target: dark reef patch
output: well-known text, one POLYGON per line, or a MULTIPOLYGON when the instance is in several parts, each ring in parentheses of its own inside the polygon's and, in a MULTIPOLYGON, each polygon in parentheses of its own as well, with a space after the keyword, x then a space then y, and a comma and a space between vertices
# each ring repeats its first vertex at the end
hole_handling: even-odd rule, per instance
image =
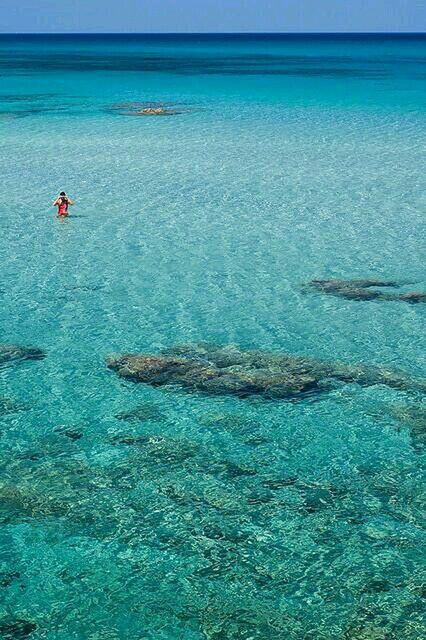
POLYGON ((148 443, 151 436, 140 435, 140 436, 136 435, 118 434, 113 436, 110 440, 111 444, 115 445, 138 446, 142 446, 148 443))
POLYGON ((145 403, 127 411, 121 412, 115 415, 117 419, 130 422, 137 422, 160 421, 164 418, 164 416, 157 406, 151 403, 145 403))
POLYGON ((51 93, 36 93, 32 94, 0 94, 0 103, 4 102, 9 103, 22 103, 39 101, 43 101, 50 98, 56 98, 58 95, 51 93))
POLYGON ((147 464, 162 464, 170 466, 179 465, 194 457, 198 452, 198 448, 196 444, 188 440, 175 438, 166 438, 161 436, 151 435, 133 435, 122 434, 111 437, 111 443, 117 445, 123 445, 136 447, 139 453, 140 458, 145 460, 147 464))
MULTIPOLYGON (((46 51, 44 55, 22 54, 18 57, 0 53, 0 70, 31 73, 39 71, 84 72, 148 72, 187 75, 273 75, 332 78, 369 78, 373 79, 387 77, 393 73, 392 62, 385 56, 376 56, 368 58, 345 55, 283 55, 279 53, 256 53, 217 55, 213 57, 208 55, 186 55, 179 53, 172 55, 161 55, 144 51, 128 53, 110 51, 108 55, 97 53, 81 52, 67 53, 57 50, 53 53, 46 51)), ((409 75, 417 75, 418 56, 408 57, 402 57, 409 75)))
POLYGON ((26 347, 11 344, 11 345, 4 344, 0 346, 0 364, 6 364, 11 362, 27 360, 37 360, 45 358, 45 353, 41 350, 36 348, 26 347))
POLYGON ((219 346, 203 343, 178 346, 167 350, 157 355, 139 354, 129 354, 109 358, 106 365, 124 379, 156 386, 170 385, 178 386, 188 391, 201 392, 214 395, 232 395, 242 398, 254 396, 275 400, 291 399, 330 390, 332 380, 347 383, 354 383, 364 386, 384 385, 398 390, 426 391, 426 381, 413 379, 405 375, 385 368, 361 365, 348 365, 337 362, 328 362, 302 356, 278 355, 262 351, 249 351, 241 350, 234 346, 219 346))
POLYGON ((0 110, 0 116, 5 119, 12 118, 21 118, 48 113, 60 113, 66 111, 68 107, 61 105, 49 107, 45 106, 44 107, 33 105, 35 106, 29 106, 12 109, 0 110))
POLYGON ((64 110, 64 104, 46 103, 46 100, 57 98, 54 94, 49 94, 35 93, 33 94, 0 94, 0 117, 7 118, 22 118, 47 112, 58 111, 64 110))
POLYGON ((7 398, 0 397, 0 416, 4 416, 10 414, 25 411, 29 409, 29 406, 23 403, 19 403, 11 399, 7 398))
POLYGON ((113 105, 106 109, 107 112, 125 116, 169 116, 178 115, 189 112, 194 110, 185 106, 172 103, 156 102, 131 102, 129 103, 121 103, 113 105))
POLYGON ((15 571, 12 571, 8 572, 0 572, 0 587, 6 588, 10 586, 16 581, 20 579, 21 575, 19 572, 15 571))
POLYGON ((65 425, 60 425, 54 428, 54 432, 59 435, 63 436, 73 441, 80 440, 83 436, 83 432, 77 428, 69 427, 65 425))
POLYGON ((4 640, 23 640, 28 637, 37 629, 37 625, 31 621, 19 619, 2 618, 4 619, 0 619, 0 637, 4 640))
MULTIPOLYGON (((63 287, 64 290, 72 291, 93 292, 99 291, 104 289, 106 285, 102 284, 97 284, 95 283, 93 284, 66 286, 63 287)), ((73 217, 76 217, 74 214, 73 217)), ((79 216, 77 217, 82 217, 83 216, 79 216)))
POLYGON ((392 417, 398 421, 402 425, 408 428, 412 442, 414 448, 419 452, 423 451, 426 445, 426 405, 422 404, 416 405, 406 405, 392 406, 390 410, 392 417))
POLYGON ((355 301, 400 301, 414 304, 426 302, 426 293, 413 291, 404 293, 391 293, 378 290, 387 287, 397 288, 402 285, 394 281, 384 281, 373 279, 359 279, 349 280, 331 279, 329 280, 313 280, 302 287, 305 292, 316 292, 355 301))
POLYGON ((263 481, 263 486, 273 491, 278 491, 285 488, 295 485, 297 481, 297 477, 290 476, 288 477, 279 478, 273 479, 274 478, 269 478, 263 481))
POLYGON ((392 634, 379 627, 372 627, 367 625, 362 627, 353 626, 346 631, 344 635, 343 640, 397 640, 397 638, 392 634))

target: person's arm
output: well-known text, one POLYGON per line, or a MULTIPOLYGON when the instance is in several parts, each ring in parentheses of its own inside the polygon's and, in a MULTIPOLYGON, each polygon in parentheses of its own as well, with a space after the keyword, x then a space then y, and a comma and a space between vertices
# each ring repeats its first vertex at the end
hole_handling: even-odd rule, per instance
POLYGON ((68 199, 68 204, 72 206, 73 204, 74 206, 74 201, 72 201, 69 197, 68 199))
POLYGON ((52 206, 57 206, 59 202, 59 198, 58 198, 53 202, 52 206))

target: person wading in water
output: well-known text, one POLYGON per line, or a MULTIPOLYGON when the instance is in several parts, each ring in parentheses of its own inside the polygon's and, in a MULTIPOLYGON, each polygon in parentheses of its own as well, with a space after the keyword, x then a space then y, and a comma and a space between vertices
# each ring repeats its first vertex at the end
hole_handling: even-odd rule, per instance
POLYGON ((73 205, 74 203, 66 194, 65 192, 61 192, 58 197, 52 205, 58 207, 58 217, 66 217, 70 214, 68 212, 69 206, 73 205))

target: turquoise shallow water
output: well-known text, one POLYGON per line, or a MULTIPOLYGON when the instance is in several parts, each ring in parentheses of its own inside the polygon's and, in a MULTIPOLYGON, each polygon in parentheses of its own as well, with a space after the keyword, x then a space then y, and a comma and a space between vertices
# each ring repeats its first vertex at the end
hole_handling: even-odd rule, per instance
POLYGON ((380 386, 338 385, 328 392, 293 403, 206 395, 124 382, 105 367, 105 357, 116 352, 157 352, 172 345, 203 341, 353 363, 374 364, 424 378, 424 306, 384 301, 361 302, 303 292, 302 284, 317 278, 373 278, 399 280, 403 291, 425 291, 424 230, 425 39, 420 37, 160 37, 0 38, 1 296, 1 342, 39 347, 47 358, 0 368, 0 473, 0 636, 52 640, 416 640, 424 635, 424 566, 420 551, 424 541, 424 405, 418 393, 380 386), (129 117, 114 105, 162 101, 184 111, 172 117, 129 117), (77 200, 70 219, 60 223, 49 204, 62 188, 77 200), (149 435, 136 446, 130 438, 149 435))

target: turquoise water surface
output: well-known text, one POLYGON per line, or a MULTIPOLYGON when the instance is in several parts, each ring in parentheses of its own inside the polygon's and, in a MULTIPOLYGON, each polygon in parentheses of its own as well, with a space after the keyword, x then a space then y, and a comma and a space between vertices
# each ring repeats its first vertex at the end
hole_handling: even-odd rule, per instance
POLYGON ((348 384, 292 402, 208 395, 123 381, 105 366, 105 357, 115 353, 157 353, 176 344, 206 342, 400 370, 414 378, 426 378, 423 304, 383 301, 357 301, 305 292, 303 284, 317 278, 377 278, 401 282, 401 291, 425 291, 424 163, 426 38, 419 36, 72 36, 62 37, 0 36, 0 172, 1 343, 41 348, 45 359, 5 363, 0 369, 0 638, 69 640, 417 640, 425 636, 424 507, 424 402, 418 391, 348 384), (51 203, 62 189, 77 201, 69 220, 57 220, 51 203), (135 106, 154 102, 182 112, 168 117, 135 117, 135 106))

